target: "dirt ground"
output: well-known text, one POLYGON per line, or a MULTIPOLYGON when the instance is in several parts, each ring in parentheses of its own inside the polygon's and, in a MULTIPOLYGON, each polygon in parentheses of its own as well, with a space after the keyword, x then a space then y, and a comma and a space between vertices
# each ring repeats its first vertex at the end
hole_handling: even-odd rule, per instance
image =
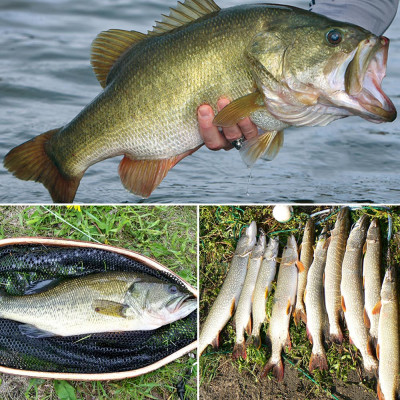
MULTIPOLYGON (((229 355, 226 355, 220 362, 220 366, 217 370, 217 374, 210 383, 206 382, 202 382, 200 386, 200 399, 207 400, 219 400, 226 399, 235 400, 286 399, 307 400, 334 399, 329 394, 320 389, 311 381, 303 375, 294 367, 285 360, 285 374, 284 379, 280 384, 273 378, 267 378, 260 380, 256 378, 262 370, 258 367, 252 372, 245 370, 239 371, 237 367, 233 363, 229 355)), ((376 395, 369 389, 359 384, 360 380, 356 372, 352 371, 349 375, 349 380, 346 382, 334 379, 333 384, 330 389, 336 398, 340 400, 372 400, 376 399, 376 395)))

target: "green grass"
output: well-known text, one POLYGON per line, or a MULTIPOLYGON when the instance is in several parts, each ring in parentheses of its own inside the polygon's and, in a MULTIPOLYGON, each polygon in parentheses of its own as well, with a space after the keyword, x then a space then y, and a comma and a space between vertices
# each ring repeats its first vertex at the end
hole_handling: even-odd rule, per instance
MULTIPOLYGON (((192 285, 197 287, 197 224, 196 207, 159 206, 77 206, 68 208, 63 206, 34 206, 30 207, 8 206, 0 206, 0 239, 25 236, 36 236, 100 242, 132 250, 156 260, 178 274, 192 285)), ((2 373, 3 384, 0 390, 0 399, 13 400, 59 399, 64 400, 114 399, 118 400, 141 399, 168 399, 177 398, 176 387, 182 376, 191 371, 186 386, 186 399, 196 399, 197 391, 195 358, 185 356, 149 374, 135 378, 118 381, 92 382, 72 382, 17 378, 2 373)))
MULTIPOLYGON (((228 206, 220 207, 200 207, 200 324, 204 321, 210 308, 214 301, 225 278, 238 239, 243 228, 253 220, 269 234, 279 231, 280 243, 280 254, 289 234, 294 233, 298 243, 301 242, 302 232, 308 214, 319 211, 329 207, 295 207, 295 215, 287 224, 281 224, 272 218, 272 207, 232 207, 228 206)), ((355 371, 361 376, 362 364, 361 357, 354 347, 349 344, 348 335, 345 342, 341 347, 334 344, 327 347, 327 354, 329 370, 325 372, 317 371, 312 376, 315 381, 315 394, 325 390, 328 394, 332 388, 334 378, 347 382, 350 372, 355 371)), ((200 384, 210 383, 218 373, 218 369, 222 363, 228 362, 235 340, 235 333, 231 320, 220 334, 220 350, 214 351, 209 347, 200 361, 200 384)), ((290 327, 290 334, 292 342, 292 351, 286 351, 287 360, 293 363, 299 370, 299 377, 307 379, 300 370, 308 373, 308 365, 311 353, 311 345, 307 339, 305 325, 301 324, 296 328, 292 319, 290 327)), ((239 371, 245 369, 253 375, 256 382, 259 378, 259 373, 269 357, 267 349, 264 345, 260 350, 248 347, 248 356, 246 360, 231 361, 239 371)), ((357 210, 350 212, 354 223, 361 214, 365 213, 380 220, 382 231, 384 255, 388 245, 386 240, 388 223, 387 211, 379 208, 366 207, 361 210, 357 210)), ((400 261, 400 256, 399 248, 400 236, 395 233, 400 231, 400 222, 399 207, 395 207, 392 211, 393 229, 393 239, 390 245, 394 259, 400 261)), ((316 218, 322 221, 317 228, 317 233, 321 232, 323 226, 327 224, 332 227, 336 219, 336 212, 326 218, 328 214, 316 218)), ((375 380, 363 380, 363 386, 370 390, 375 390, 376 384, 375 380)), ((269 317, 272 309, 273 290, 268 299, 266 309, 269 317)), ((267 328, 267 324, 263 324, 262 337, 265 342, 267 328)))

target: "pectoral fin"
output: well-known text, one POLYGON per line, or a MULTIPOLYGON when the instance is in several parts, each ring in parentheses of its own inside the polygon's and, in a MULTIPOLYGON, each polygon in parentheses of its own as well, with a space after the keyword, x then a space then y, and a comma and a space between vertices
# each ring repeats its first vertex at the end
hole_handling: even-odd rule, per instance
POLYGON ((240 154, 242 158, 246 165, 251 166, 260 158, 261 158, 267 161, 272 161, 276 157, 280 150, 283 144, 284 140, 284 131, 272 131, 270 132, 266 132, 258 136, 244 142, 242 147, 240 150, 240 154))
POLYGON ((92 304, 94 311, 104 315, 115 317, 125 318, 126 316, 125 312, 128 307, 127 305, 107 300, 94 300, 92 304))
POLYGON ((250 94, 242 97, 235 100, 230 103, 219 112, 214 119, 213 124, 218 126, 225 127, 236 125, 240 120, 250 116, 252 113, 265 107, 264 105, 263 98, 259 91, 250 94))
POLYGON ((382 304, 380 299, 376 304, 372 310, 372 314, 375 315, 380 313, 381 308, 382 304))

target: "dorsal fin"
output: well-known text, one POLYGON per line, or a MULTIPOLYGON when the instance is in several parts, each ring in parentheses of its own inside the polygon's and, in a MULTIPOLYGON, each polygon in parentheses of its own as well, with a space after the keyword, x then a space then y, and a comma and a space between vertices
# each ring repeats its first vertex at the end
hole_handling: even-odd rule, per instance
POLYGON ((185 0, 183 4, 180 0, 175 8, 170 8, 170 15, 162 15, 162 21, 156 21, 156 24, 153 28, 153 30, 148 32, 149 35, 155 35, 162 34, 185 25, 202 17, 209 14, 220 10, 220 7, 212 0, 185 0))
POLYGON ((105 87, 108 74, 114 64, 126 50, 135 44, 144 39, 147 35, 139 32, 114 29, 101 32, 95 39, 92 44, 91 57, 91 64, 98 80, 103 88, 105 87))

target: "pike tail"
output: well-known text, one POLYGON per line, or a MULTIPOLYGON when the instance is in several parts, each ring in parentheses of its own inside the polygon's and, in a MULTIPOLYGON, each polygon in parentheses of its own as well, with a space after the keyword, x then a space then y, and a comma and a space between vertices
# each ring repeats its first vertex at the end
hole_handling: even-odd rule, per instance
POLYGON ((265 366, 262 372, 261 373, 260 378, 264 378, 272 369, 274 377, 276 378, 278 382, 282 381, 284 377, 284 368, 283 363, 281 357, 277 360, 273 360, 271 357, 270 359, 265 366))
POLYGON ((258 349, 261 347, 261 338, 259 334, 252 334, 252 336, 247 340, 247 344, 248 346, 252 346, 258 349))
POLYGON ((328 370, 327 359, 325 354, 323 353, 312 353, 309 364, 309 369, 310 373, 312 373, 314 369, 319 368, 317 369, 324 370, 328 370))
POLYGON ((232 358, 235 360, 242 356, 243 360, 247 358, 247 354, 246 349, 245 342, 244 340, 240 343, 235 343, 232 354, 232 358))
POLYGON ((19 179, 24 180, 30 180, 40 182, 47 188, 54 202, 61 203, 71 203, 74 198, 82 176, 70 178, 64 177, 46 152, 46 144, 54 134, 61 129, 55 129, 44 133, 12 149, 5 157, 4 162, 4 166, 19 179))

